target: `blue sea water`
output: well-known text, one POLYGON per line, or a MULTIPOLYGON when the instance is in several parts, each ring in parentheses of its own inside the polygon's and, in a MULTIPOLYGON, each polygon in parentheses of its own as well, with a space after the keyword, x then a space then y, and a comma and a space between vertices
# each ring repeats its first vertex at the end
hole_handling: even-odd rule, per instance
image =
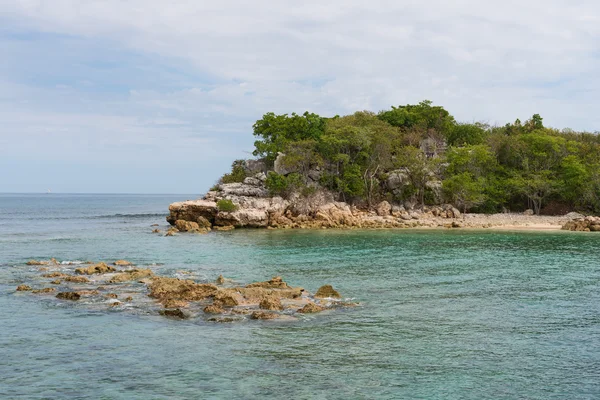
POLYGON ((594 399, 600 396, 600 234, 561 232, 424 231, 406 230, 350 231, 287 231, 249 230, 169 237, 151 233, 153 223, 165 230, 168 203, 197 196, 167 195, 5 195, 0 195, 0 399, 252 399, 594 399), (26 264, 27 259, 110 261, 123 258, 171 276, 181 270, 191 271, 198 280, 212 281, 220 274, 244 283, 282 275, 287 282, 313 291, 326 282, 335 286, 343 295, 360 303, 360 307, 328 311, 290 321, 248 321, 221 325, 198 318, 182 321, 167 319, 152 312, 138 313, 59 302, 54 297, 15 292, 15 287, 39 272, 26 264))

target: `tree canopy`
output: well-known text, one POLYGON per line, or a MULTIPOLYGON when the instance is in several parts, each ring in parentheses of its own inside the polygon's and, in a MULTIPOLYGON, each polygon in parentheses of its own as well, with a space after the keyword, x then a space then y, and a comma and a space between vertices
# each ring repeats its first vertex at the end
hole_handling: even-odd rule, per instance
MULTIPOLYGON (((254 155, 263 160, 271 170, 276 163, 284 167, 285 173, 270 172, 267 183, 272 193, 285 195, 308 188, 325 187, 341 200, 364 206, 385 200, 395 203, 431 204, 450 202, 466 210, 496 212, 505 209, 520 211, 530 208, 539 213, 572 210, 600 213, 600 137, 596 134, 565 129, 559 130, 544 126, 542 117, 537 113, 523 123, 519 119, 503 126, 492 126, 477 122, 459 122, 443 107, 426 100, 414 105, 402 105, 378 112, 360 111, 350 115, 327 118, 310 112, 278 115, 268 112, 252 126, 256 137, 254 155)), ((222 182, 242 181, 245 176, 242 163, 234 162, 232 172, 222 177, 222 182)))

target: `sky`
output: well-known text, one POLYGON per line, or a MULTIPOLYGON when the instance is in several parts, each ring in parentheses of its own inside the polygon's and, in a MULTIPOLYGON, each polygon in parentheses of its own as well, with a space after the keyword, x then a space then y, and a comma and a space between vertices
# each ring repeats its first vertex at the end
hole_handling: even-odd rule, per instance
POLYGON ((307 1, 99 0, 0 0, 0 192, 129 193, 204 193, 238 158, 250 158, 253 145, 252 124, 266 112, 285 113, 311 111, 328 117, 363 110, 379 111, 392 105, 411 104, 427 99, 445 107, 458 120, 502 124, 540 113, 546 126, 591 131, 600 131, 600 1, 527 0, 482 0, 307 1))

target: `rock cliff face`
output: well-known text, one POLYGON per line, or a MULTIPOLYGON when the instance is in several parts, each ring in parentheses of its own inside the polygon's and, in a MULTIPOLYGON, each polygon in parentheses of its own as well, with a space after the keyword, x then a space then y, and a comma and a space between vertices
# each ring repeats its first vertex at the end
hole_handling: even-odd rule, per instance
POLYGON ((453 226, 451 219, 459 218, 461 214, 456 208, 450 205, 431 207, 427 207, 423 210, 415 210, 408 204, 402 206, 392 205, 386 201, 377 204, 373 211, 360 209, 343 202, 335 202, 332 194, 324 190, 318 190, 309 196, 293 195, 287 200, 277 196, 270 196, 265 186, 266 176, 262 171, 240 183, 219 184, 214 191, 208 192, 203 199, 178 202, 170 205, 167 221, 181 232, 205 232, 211 229, 238 228, 378 228, 453 226), (220 211, 218 205, 220 200, 229 200, 237 208, 233 211, 220 211))

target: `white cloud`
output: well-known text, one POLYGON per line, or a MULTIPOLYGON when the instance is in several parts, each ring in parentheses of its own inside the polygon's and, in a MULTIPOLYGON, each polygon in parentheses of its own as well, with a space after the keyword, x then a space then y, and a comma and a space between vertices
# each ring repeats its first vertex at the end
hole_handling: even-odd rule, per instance
MULTIPOLYGON (((549 125, 591 130, 600 129, 600 118, 594 108, 599 92, 600 3, 593 1, 474 1, 312 1, 187 1, 127 0, 81 1, 73 0, 0 0, 0 15, 15 30, 67 35, 87 43, 103 43, 108 47, 143 55, 154 63, 174 67, 168 72, 156 68, 155 84, 124 79, 118 84, 127 87, 126 93, 97 95, 98 83, 78 76, 80 88, 67 82, 56 82, 55 88, 36 88, 34 83, 22 83, 0 92, 0 101, 9 101, 13 109, 25 113, 34 110, 53 122, 37 123, 38 117, 27 123, 12 120, 11 129, 33 132, 46 123, 58 132, 88 129, 90 142, 118 140, 123 144, 157 146, 165 138, 172 145, 196 138, 238 154, 251 148, 251 123, 266 111, 287 112, 308 110, 328 115, 364 109, 376 110, 428 98, 450 110, 459 119, 502 123, 540 113, 549 125), (60 105, 50 100, 59 90, 60 105), (118 138, 106 132, 119 131, 118 138), (91 137, 102 133, 104 140, 91 137)), ((77 62, 79 53, 56 55, 77 62)), ((17 55, 19 46, 6 46, 0 48, 17 55)), ((12 78, 7 72, 0 81, 10 82, 12 78)), ((151 64, 145 76, 154 73, 151 64)), ((0 127, 0 138, 7 132, 0 127)))

